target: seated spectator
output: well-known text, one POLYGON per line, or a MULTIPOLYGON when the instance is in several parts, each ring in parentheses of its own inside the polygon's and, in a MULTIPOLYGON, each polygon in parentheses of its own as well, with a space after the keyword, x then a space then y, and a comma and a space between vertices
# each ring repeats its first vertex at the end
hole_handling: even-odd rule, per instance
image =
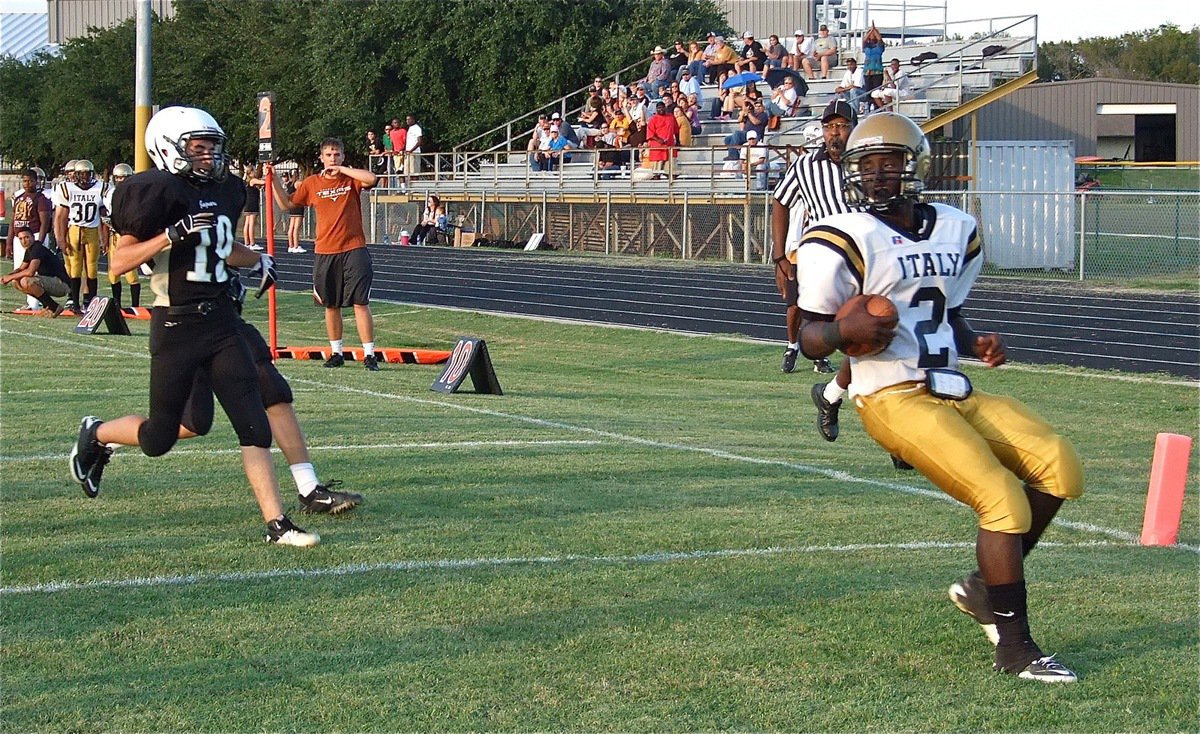
POLYGON ((699 79, 693 75, 690 69, 684 68, 682 71, 682 79, 679 84, 679 90, 684 93, 690 96, 695 95, 698 104, 702 97, 702 87, 699 79))
POLYGON ((724 143, 729 146, 731 152, 737 152, 739 146, 743 145, 752 133, 759 139, 764 137, 769 120, 769 116, 761 99, 754 100, 746 99, 739 115, 739 129, 724 138, 724 143))
POLYGON ((754 38, 750 31, 746 31, 743 35, 743 47, 739 59, 734 62, 734 70, 738 73, 745 71, 756 72, 764 70, 766 66, 767 55, 761 43, 754 38))
POLYGON ((601 77, 594 78, 592 86, 588 88, 589 94, 593 89, 600 96, 607 88, 604 81, 601 77))
POLYGON ((441 203, 438 196, 430 194, 427 198, 419 225, 414 229, 412 237, 415 244, 420 245, 426 244, 434 233, 439 230, 445 231, 448 221, 445 208, 441 203))
MULTIPOLYGON (((596 105, 588 104, 582 111, 578 120, 582 128, 590 128, 595 126, 604 119, 601 105, 596 105)), ((600 100, 593 92, 589 92, 592 98, 598 101, 600 100)))
POLYGON ((723 178, 742 178, 744 174, 745 165, 742 161, 740 151, 735 151, 728 154, 723 160, 722 171, 719 175, 723 178))
POLYGON ((705 67, 709 80, 714 82, 723 74, 732 72, 734 65, 738 58, 736 52, 726 44, 723 36, 717 36, 715 42, 716 46, 714 52, 705 62, 705 67))
POLYGON ((790 77, 785 77, 783 83, 772 91, 771 98, 764 105, 770 115, 780 117, 787 117, 794 116, 799 97, 795 88, 795 81, 790 77))
POLYGON ((629 149, 625 147, 622 138, 611 132, 597 140, 597 147, 600 151, 597 155, 597 166, 600 179, 608 180, 616 177, 624 166, 629 165, 631 161, 629 149))
POLYGON ((665 50, 660 46, 656 46, 653 50, 653 59, 650 64, 649 70, 645 79, 645 85, 650 96, 654 98, 660 98, 663 90, 669 83, 672 77, 671 68, 665 57, 665 50))
POLYGON ((806 35, 802 29, 796 29, 794 36, 794 51, 785 61, 784 67, 799 71, 805 68, 803 65, 804 60, 813 57, 813 47, 815 39, 806 35))
POLYGON ((899 59, 892 59, 884 74, 884 80, 882 86, 871 92, 872 102, 876 108, 893 107, 898 100, 908 99, 912 97, 911 81, 907 72, 901 69, 899 59))
POLYGON ((830 67, 836 64, 838 49, 836 40, 830 37, 827 25, 820 25, 817 38, 813 39, 812 56, 803 58, 802 65, 809 79, 814 79, 813 64, 819 64, 821 71, 821 79, 829 78, 830 67))
POLYGON ((717 85, 718 89, 718 96, 711 101, 710 118, 716 120, 729 120, 736 110, 741 109, 746 98, 747 90, 746 86, 725 88, 723 84, 732 72, 726 70, 718 79, 717 85))
POLYGON ((667 60, 670 66, 671 72, 671 79, 678 81, 680 70, 686 66, 689 59, 688 52, 682 40, 676 40, 672 51, 667 54, 667 60))
POLYGON ((560 126, 551 124, 551 135, 549 143, 549 156, 551 164, 549 170, 553 171, 557 168, 559 163, 565 163, 570 162, 571 157, 568 151, 578 148, 578 146, 562 134, 562 130, 560 126))
POLYGON ((862 70, 858 68, 857 61, 854 57, 847 57, 845 61, 846 70, 839 85, 834 90, 834 99, 842 99, 848 102, 857 110, 860 99, 863 95, 863 75, 862 70))
POLYGON ((687 96, 687 107, 686 107, 688 118, 691 124, 693 135, 699 135, 702 131, 699 102, 697 96, 693 94, 687 96))
POLYGON ((581 142, 576 131, 559 113, 555 112, 550 116, 550 125, 559 127, 560 136, 569 141, 573 146, 577 148, 581 146, 581 142))
MULTIPOLYGON (((647 116, 646 111, 646 106, 640 100, 645 99, 644 95, 627 99, 624 107, 625 111, 632 123, 640 124, 644 124, 647 116)), ((641 89, 636 90, 641 95, 641 89)))
POLYGON ((787 50, 780 41, 779 36, 772 34, 768 37, 768 42, 765 48, 766 56, 765 66, 763 70, 765 79, 767 69, 776 68, 783 68, 789 56, 787 50))
POLYGON ((619 108, 614 110, 614 115, 609 124, 611 129, 620 142, 620 146, 616 147, 623 147, 628 145, 632 126, 632 122, 624 110, 619 108))
POLYGON ((704 50, 696 40, 689 42, 688 60, 687 64, 677 72, 677 78, 682 81, 685 70, 690 73, 691 77, 699 83, 703 78, 704 70, 704 50))

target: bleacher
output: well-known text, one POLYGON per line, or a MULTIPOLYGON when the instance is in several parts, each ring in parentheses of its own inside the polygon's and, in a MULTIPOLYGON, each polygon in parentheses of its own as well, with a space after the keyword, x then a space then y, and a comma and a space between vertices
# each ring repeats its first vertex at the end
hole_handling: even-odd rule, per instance
MULTIPOLYGON (((437 154, 430 180, 412 181, 412 194, 435 188, 439 193, 542 189, 563 194, 593 194, 606 191, 628 192, 632 190, 741 195, 760 187, 762 182, 735 176, 724 170, 726 152, 725 137, 739 128, 736 120, 708 120, 708 102, 719 92, 714 85, 705 85, 701 107, 702 132, 694 137, 692 146, 680 149, 673 179, 651 179, 633 169, 603 175, 597 168, 595 150, 573 150, 570 160, 553 173, 532 172, 524 146, 538 113, 564 111, 569 121, 578 118, 573 105, 583 90, 569 92, 550 106, 531 111, 506 126, 507 140, 485 152, 472 151, 467 144, 448 154, 437 154)), ((1036 16, 1027 16, 994 32, 960 40, 907 38, 903 44, 891 39, 884 53, 885 63, 897 57, 912 81, 913 97, 897 102, 896 110, 921 123, 955 108, 1005 82, 1022 76, 1036 65, 1037 36, 1018 33, 1031 25, 1036 34, 1036 16)), ((830 99, 844 72, 843 59, 852 55, 861 60, 862 31, 840 35, 838 65, 831 70, 829 79, 808 80, 809 89, 800 106, 809 108, 808 116, 784 118, 777 129, 766 134, 772 183, 793 155, 803 151, 802 125, 817 116, 830 99)), ((624 84, 644 73, 645 61, 608 76, 624 84)), ((771 92, 764 82, 758 88, 766 97, 771 92)))

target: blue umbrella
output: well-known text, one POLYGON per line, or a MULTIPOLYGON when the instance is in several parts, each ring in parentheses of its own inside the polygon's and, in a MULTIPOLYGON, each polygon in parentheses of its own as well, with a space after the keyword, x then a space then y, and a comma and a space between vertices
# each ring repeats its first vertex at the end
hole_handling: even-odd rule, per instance
POLYGON ((726 79, 721 85, 721 89, 727 89, 749 85, 764 81, 762 75, 756 72, 742 72, 726 79))

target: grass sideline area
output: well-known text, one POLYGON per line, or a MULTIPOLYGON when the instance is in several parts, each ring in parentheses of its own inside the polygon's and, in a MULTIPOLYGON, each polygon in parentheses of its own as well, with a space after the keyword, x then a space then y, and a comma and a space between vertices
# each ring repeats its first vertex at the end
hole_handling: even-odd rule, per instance
MULTIPOLYGON (((973 567, 974 516, 912 473, 897 473, 848 408, 836 444, 820 440, 809 395, 812 373, 780 374, 777 345, 375 303, 378 345, 448 349, 463 334, 486 338, 505 396, 431 393, 439 367, 385 365, 375 374, 354 363, 329 371, 316 362, 283 361, 320 475, 366 495, 365 504, 342 518, 293 516, 324 539, 311 551, 267 546, 228 422, 154 460, 122 448, 110 463, 100 497, 88 501, 70 476, 66 459, 82 414, 110 417, 146 409, 148 323, 129 322, 134 336, 75 336, 72 321, 11 316, 19 293, 0 293, 0 424, 3 602, 0 731, 973 731, 1157 732, 1194 730, 1198 711, 1197 458, 1194 450, 1179 548, 1136 546, 1156 432, 1194 434, 1199 420, 1196 382, 1062 368, 967 368, 978 389, 1011 394, 1033 406, 1075 442, 1084 460, 1088 492, 1065 508, 1029 561, 1031 615, 1038 640, 1082 675, 1078 685, 1044 686, 994 674, 985 636, 946 599, 946 586, 973 567)), ((281 294, 280 344, 323 344, 322 316, 307 294, 281 294)), ((296 513, 295 489, 279 456, 285 502, 296 513)), ((252 301, 247 316, 261 325, 266 304, 252 301)))

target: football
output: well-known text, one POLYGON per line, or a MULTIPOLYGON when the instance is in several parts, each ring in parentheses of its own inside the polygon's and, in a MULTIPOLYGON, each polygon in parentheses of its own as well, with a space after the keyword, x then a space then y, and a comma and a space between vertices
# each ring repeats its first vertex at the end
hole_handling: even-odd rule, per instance
MULTIPOLYGON (((856 310, 865 308, 868 314, 879 317, 898 317, 898 312, 892 301, 885 296, 874 294, 860 294, 852 297, 840 307, 834 319, 839 321, 856 310)), ((879 345, 867 343, 849 343, 841 351, 848 356, 855 357, 871 356, 879 353, 886 349, 887 344, 879 345)))

